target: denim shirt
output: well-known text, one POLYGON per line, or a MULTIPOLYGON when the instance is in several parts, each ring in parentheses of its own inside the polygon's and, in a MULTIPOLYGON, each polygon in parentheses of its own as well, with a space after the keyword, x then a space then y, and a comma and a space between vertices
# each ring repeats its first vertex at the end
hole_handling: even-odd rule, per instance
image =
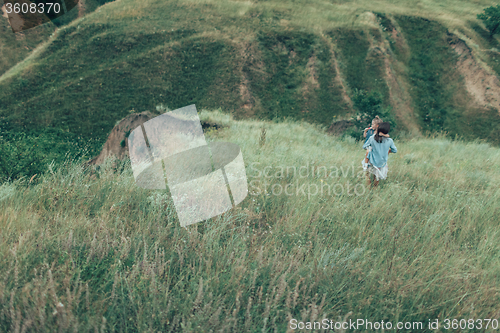
POLYGON ((375 132, 373 129, 369 129, 366 133, 366 138, 364 143, 365 145, 368 140, 375 132))
POLYGON ((367 149, 370 145, 372 148, 368 155, 368 160, 369 158, 370 163, 378 168, 383 168, 387 163, 389 149, 393 153, 397 153, 397 149, 392 139, 383 137, 381 144, 375 140, 375 135, 373 135, 363 144, 363 149, 367 149))

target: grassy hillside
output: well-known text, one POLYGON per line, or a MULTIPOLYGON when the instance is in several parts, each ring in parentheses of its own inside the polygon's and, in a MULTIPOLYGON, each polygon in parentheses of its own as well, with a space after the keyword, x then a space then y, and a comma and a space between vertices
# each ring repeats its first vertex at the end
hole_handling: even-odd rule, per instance
POLYGON ((49 24, 45 25, 29 30, 22 34, 14 34, 7 19, 0 15, 0 75, 4 74, 9 69, 19 62, 26 58, 28 54, 34 50, 38 45, 47 40, 54 29, 54 26, 49 24))
POLYGON ((48 40, 50 36, 57 28, 65 25, 76 19, 80 16, 90 13, 95 10, 101 5, 110 1, 104 0, 80 0, 82 8, 76 7, 65 15, 53 21, 34 28, 17 33, 13 33, 7 18, 7 13, 0 10, 0 76, 6 72, 18 63, 26 59, 29 55, 33 56, 37 54, 35 51, 37 47, 48 40))
POLYGON ((143 190, 136 187, 128 165, 115 169, 108 163, 97 172, 69 163, 34 179, 2 184, 0 191, 0 331, 64 331, 185 332, 233 331, 238 332, 285 332, 290 318, 306 321, 343 318, 411 322, 450 318, 498 318, 500 262, 500 242, 498 229, 500 169, 500 149, 483 144, 454 141, 439 137, 395 141, 399 152, 390 156, 389 178, 375 190, 364 188, 365 180, 357 177, 363 152, 357 143, 325 135, 322 129, 308 123, 284 122, 234 121, 219 112, 202 112, 202 118, 225 124, 225 128, 207 133, 209 140, 235 142, 242 148, 251 193, 240 206, 222 216, 182 229, 168 192, 143 190), (265 140, 261 140, 261 128, 266 128, 265 140), (280 193, 287 184, 292 184, 287 193, 280 193))
POLYGON ((453 134, 460 134, 470 139, 476 137, 487 138, 491 142, 500 143, 495 137, 500 127, 499 108, 481 108, 468 103, 467 92, 460 74, 456 69, 458 56, 450 46, 452 40, 459 38, 450 35, 446 28, 437 23, 421 18, 402 16, 397 16, 395 20, 400 25, 410 50, 410 54, 406 61, 412 90, 411 94, 413 98, 416 110, 420 115, 422 128, 431 131, 443 129, 447 130, 453 134))
POLYGON ((132 110, 153 110, 160 103, 172 109, 194 103, 199 107, 222 109, 238 118, 255 117, 280 121, 289 117, 329 126, 335 119, 350 117, 361 110, 350 101, 358 90, 381 93, 384 108, 391 108, 400 130, 419 132, 443 130, 472 139, 481 137, 497 145, 500 117, 497 109, 473 104, 455 64, 456 57, 449 41, 460 37, 471 45, 474 57, 498 75, 498 38, 489 38, 474 16, 495 1, 397 1, 340 1, 329 3, 318 1, 270 1, 253 3, 244 1, 197 1, 124 0, 106 4, 96 11, 61 28, 30 58, 0 78, 0 116, 5 141, 20 131, 33 137, 49 137, 48 141, 76 142, 94 140, 88 155, 96 155, 114 124, 132 110))

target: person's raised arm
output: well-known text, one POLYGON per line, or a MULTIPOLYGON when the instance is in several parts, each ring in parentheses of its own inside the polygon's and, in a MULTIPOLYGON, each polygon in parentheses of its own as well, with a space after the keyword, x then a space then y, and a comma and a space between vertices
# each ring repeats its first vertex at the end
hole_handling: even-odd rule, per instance
POLYGON ((367 132, 370 128, 365 128, 363 133, 363 137, 366 138, 367 132))

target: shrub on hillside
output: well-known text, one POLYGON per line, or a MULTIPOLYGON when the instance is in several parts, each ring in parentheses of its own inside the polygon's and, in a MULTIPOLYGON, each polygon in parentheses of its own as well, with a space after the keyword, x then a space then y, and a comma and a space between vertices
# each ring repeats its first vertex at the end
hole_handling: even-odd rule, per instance
POLYGON ((485 8, 483 13, 477 15, 478 19, 482 20, 486 27, 490 32, 490 36, 492 36, 497 33, 500 32, 500 5, 495 6, 497 7, 490 6, 492 7, 485 8))
POLYGON ((37 133, 22 133, 5 130, 0 130, 0 182, 19 179, 25 177, 30 178, 37 174, 40 175, 47 171, 47 166, 51 163, 60 164, 70 158, 79 159, 85 159, 89 153, 95 154, 97 150, 96 147, 101 147, 96 142, 92 148, 93 141, 79 137, 75 137, 69 133, 52 129, 46 129, 45 131, 37 133))
POLYGON ((390 112, 391 108, 389 107, 383 108, 383 96, 377 91, 368 92, 363 90, 355 90, 353 98, 354 105, 358 111, 354 124, 355 125, 345 132, 346 135, 351 136, 357 139, 361 139, 361 134, 365 127, 370 124, 375 116, 379 116, 384 121, 390 123, 392 131, 396 128, 396 123, 394 118, 390 112))
POLYGON ((42 173, 45 168, 44 161, 44 157, 39 147, 37 140, 23 133, 7 139, 1 135, 0 140, 0 181, 17 179, 23 177, 29 177, 33 175, 42 173))

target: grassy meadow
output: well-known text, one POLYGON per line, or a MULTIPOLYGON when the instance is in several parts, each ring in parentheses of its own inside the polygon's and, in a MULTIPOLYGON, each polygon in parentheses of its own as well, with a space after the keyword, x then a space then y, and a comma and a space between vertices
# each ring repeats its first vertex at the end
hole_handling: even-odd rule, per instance
POLYGON ((475 106, 457 66, 458 56, 452 46, 458 40, 466 44, 473 59, 495 76, 500 75, 500 36, 491 37, 475 15, 498 2, 493 0, 331 0, 280 0, 258 1, 228 0, 86 0, 85 16, 78 18, 77 10, 58 21, 14 35, 0 16, 0 332, 291 332, 290 320, 306 321, 365 319, 375 322, 422 322, 425 329, 429 320, 500 318, 500 218, 500 113, 494 107, 475 106), (101 166, 86 166, 85 162, 99 153, 112 128, 128 114, 148 110, 155 113, 196 103, 202 119, 222 126, 204 130, 208 141, 227 141, 240 145, 246 167, 250 195, 238 206, 217 217, 182 229, 169 191, 146 190, 136 187, 129 161, 109 160, 101 166), (328 136, 326 129, 334 122, 373 112, 374 107, 395 125, 391 134, 399 151, 389 159, 389 178, 370 189, 361 170, 361 133, 352 127, 342 136, 328 136))
POLYGON ((0 191, 0 332, 107 332, 285 332, 291 319, 311 321, 365 318, 374 321, 411 322, 450 318, 499 318, 500 235, 498 225, 500 190, 500 150, 485 143, 453 141, 444 136, 404 138, 395 141, 399 153, 390 155, 388 179, 375 189, 367 188, 359 166, 365 151, 351 138, 330 137, 317 125, 289 120, 277 123, 254 120, 234 121, 227 113, 202 111, 201 117, 226 126, 220 129, 206 131, 207 141, 232 141, 241 147, 247 170, 250 194, 239 206, 221 216, 181 229, 168 192, 144 190, 135 186, 129 163, 108 162, 100 167, 85 168, 77 160, 50 167, 45 174, 2 184, 0 191), (280 167, 301 167, 307 166, 302 173, 279 173, 280 167), (293 184, 291 195, 278 192, 288 184, 293 184), (295 189, 301 186, 306 189, 305 194, 295 189), (326 185, 336 190, 329 194, 326 185))

